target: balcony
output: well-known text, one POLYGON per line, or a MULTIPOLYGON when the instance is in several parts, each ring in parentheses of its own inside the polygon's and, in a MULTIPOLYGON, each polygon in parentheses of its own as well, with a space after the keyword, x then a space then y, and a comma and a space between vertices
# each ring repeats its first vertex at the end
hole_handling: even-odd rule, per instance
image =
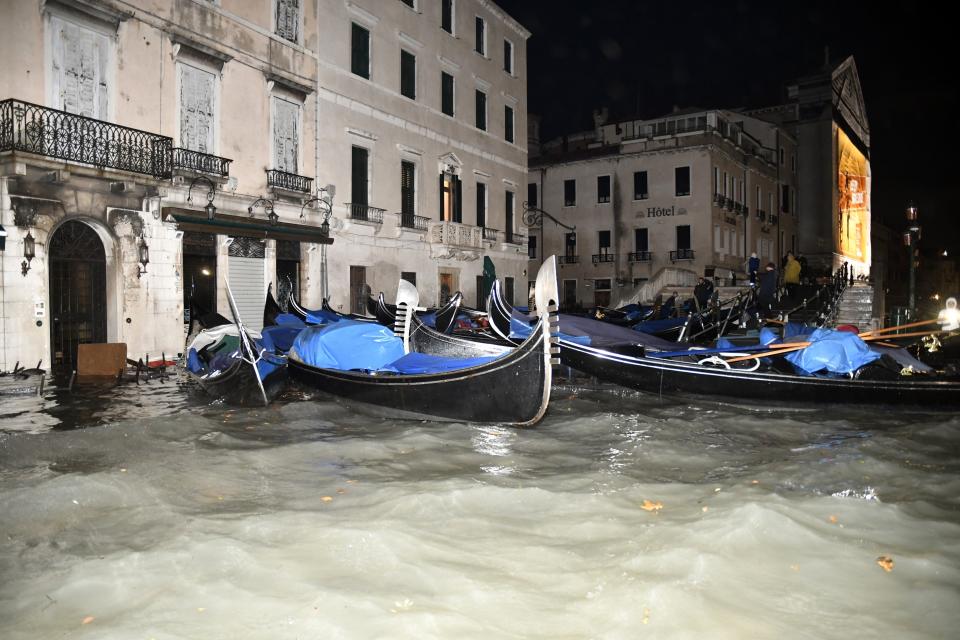
POLYGON ((362 203, 344 203, 348 210, 348 218, 352 220, 377 224, 382 224, 384 209, 375 207, 362 203))
POLYGON ((428 226, 429 219, 425 217, 407 213, 400 213, 400 226, 403 228, 412 229, 420 231, 426 231, 428 226))
POLYGON ((634 263, 638 263, 651 262, 652 258, 651 252, 647 251, 629 252, 628 258, 629 262, 634 263))
POLYGON ((775 214, 771 214, 769 215, 769 219, 768 221, 770 225, 775 226, 778 224, 779 217, 775 214))
POLYGON ((559 264, 577 264, 579 261, 579 257, 576 255, 569 254, 567 255, 563 255, 557 256, 557 260, 559 264))
POLYGON ((453 247, 483 249, 483 243, 482 228, 449 221, 433 222, 428 226, 429 242, 433 244, 441 244, 453 247))
POLYGON ((505 234, 505 242, 509 244, 520 245, 522 246, 528 244, 528 237, 527 235, 514 232, 508 230, 505 234))
POLYGON ((757 219, 761 221, 765 221, 767 217, 766 212, 762 210, 757 210, 756 215, 757 219))
POLYGON ((229 167, 232 160, 196 151, 180 148, 172 148, 172 169, 188 172, 207 174, 223 178, 229 177, 229 167))
POLYGON ((313 179, 308 177, 303 176, 274 169, 275 170, 266 170, 268 187, 294 192, 307 194, 311 193, 313 179))
POLYGON ((592 260, 593 264, 608 263, 613 263, 615 260, 615 254, 607 253, 601 253, 599 254, 592 254, 592 260))
POLYGON ((681 261, 688 260, 694 260, 694 250, 688 248, 684 249, 673 250, 669 253, 671 262, 681 261))
POLYGON ((12 151, 32 153, 65 161, 147 175, 165 180, 171 177, 172 142, 171 138, 17 100, 7 99, 0 102, 0 152, 12 151))
POLYGON ((487 241, 496 242, 498 238, 499 234, 499 230, 483 227, 482 228, 482 234, 483 240, 487 241))

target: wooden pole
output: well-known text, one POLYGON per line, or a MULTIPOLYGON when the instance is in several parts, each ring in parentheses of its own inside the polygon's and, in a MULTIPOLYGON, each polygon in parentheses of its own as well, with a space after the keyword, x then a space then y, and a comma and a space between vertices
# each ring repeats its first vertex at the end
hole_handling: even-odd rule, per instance
POLYGON ((930 324, 937 323, 938 319, 934 319, 930 320, 920 321, 890 327, 867 331, 859 335, 863 338, 876 334, 885 333, 896 330, 910 328, 930 324))

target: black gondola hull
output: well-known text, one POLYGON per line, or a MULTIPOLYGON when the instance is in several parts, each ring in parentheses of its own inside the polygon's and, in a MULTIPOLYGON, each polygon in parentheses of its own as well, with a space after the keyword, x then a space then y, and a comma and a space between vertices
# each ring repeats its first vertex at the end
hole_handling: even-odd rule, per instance
POLYGON ((737 370, 649 357, 632 357, 561 341, 561 363, 602 380, 643 391, 658 394, 689 394, 762 401, 767 403, 786 402, 805 402, 823 404, 908 405, 936 409, 960 406, 960 381, 924 379, 921 375, 888 381, 803 376, 768 372, 737 370))
MULTIPOLYGON (((187 370, 188 377, 196 383, 204 393, 214 399, 221 399, 227 404, 239 406, 263 406, 263 399, 253 367, 248 363, 238 359, 219 375, 210 377, 203 377, 187 370)), ((273 401, 283 389, 288 376, 288 367, 282 366, 267 376, 262 382, 269 401, 273 401)))

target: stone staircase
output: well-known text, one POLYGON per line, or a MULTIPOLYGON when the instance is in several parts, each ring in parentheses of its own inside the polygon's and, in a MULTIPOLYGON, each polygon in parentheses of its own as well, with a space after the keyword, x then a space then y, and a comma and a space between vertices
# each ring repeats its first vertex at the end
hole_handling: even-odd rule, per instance
POLYGON ((872 284, 860 281, 856 281, 845 289, 841 297, 836 316, 833 321, 834 325, 850 324, 856 326, 862 331, 874 328, 873 306, 874 290, 872 284))

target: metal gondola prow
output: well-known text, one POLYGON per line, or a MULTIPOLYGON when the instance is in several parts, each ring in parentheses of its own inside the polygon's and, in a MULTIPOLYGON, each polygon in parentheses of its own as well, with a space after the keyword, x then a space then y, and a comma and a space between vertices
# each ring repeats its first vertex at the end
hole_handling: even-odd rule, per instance
POLYGON ((257 365, 259 355, 256 351, 249 338, 243 325, 229 282, 225 281, 229 306, 239 332, 241 353, 241 357, 253 367, 255 376, 264 401, 264 406, 269 406, 269 399, 265 390, 257 365))

